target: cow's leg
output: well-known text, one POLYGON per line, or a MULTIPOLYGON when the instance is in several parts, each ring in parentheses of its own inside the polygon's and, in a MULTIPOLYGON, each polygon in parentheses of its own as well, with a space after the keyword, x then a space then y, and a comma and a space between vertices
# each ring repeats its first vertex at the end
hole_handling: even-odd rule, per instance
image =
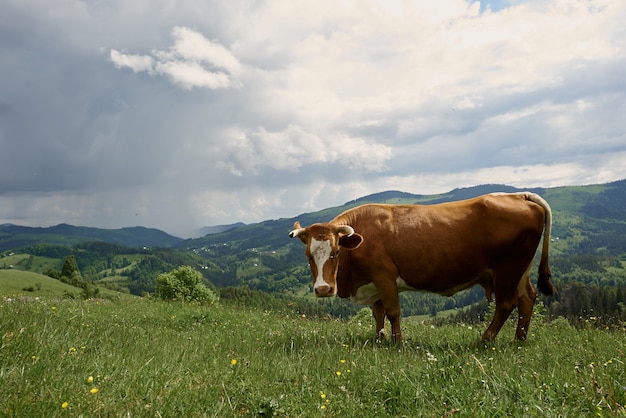
POLYGON ((378 300, 372 304, 372 310, 376 325, 375 332, 376 330, 376 338, 381 340, 385 338, 386 334, 385 327, 385 309, 383 304, 381 300, 378 300))
POLYGON ((400 323, 401 314, 399 307, 392 312, 387 311, 387 317, 391 324, 391 336, 392 340, 398 343, 402 343, 402 335, 400 323))
POLYGON ((519 316, 517 329, 515 338, 519 340, 524 340, 526 339, 536 297, 536 293, 530 281, 529 269, 520 282, 517 292, 518 298, 518 310, 519 316))
MULTIPOLYGON (((381 292, 381 299, 380 301, 384 307, 384 312, 391 325, 391 337, 393 341, 401 343, 402 341, 402 336, 400 324, 401 313, 397 286, 393 286, 394 287, 387 292, 381 292)), ((392 283, 395 285, 395 281, 392 283)))
POLYGON ((518 332, 520 332, 520 327, 526 330, 532 311, 532 304, 530 296, 534 294, 534 290, 530 294, 526 284, 530 285, 529 278, 530 265, 532 261, 532 255, 527 259, 523 257, 512 260, 501 260, 504 262, 492 271, 496 306, 494 318, 482 337, 483 341, 490 341, 494 340, 511 313, 519 304, 521 293, 528 297, 523 300, 524 307, 520 308, 520 316, 524 316, 518 323, 518 332))
POLYGON ((490 341, 494 340, 515 306, 514 299, 514 295, 508 297, 501 295, 500 296, 496 290, 496 308, 494 318, 482 337, 482 341, 490 341))

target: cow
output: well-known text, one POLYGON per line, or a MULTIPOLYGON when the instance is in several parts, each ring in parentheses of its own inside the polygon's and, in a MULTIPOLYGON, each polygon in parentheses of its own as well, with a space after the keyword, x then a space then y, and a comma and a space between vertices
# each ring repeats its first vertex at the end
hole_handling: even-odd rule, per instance
POLYGON ((526 340, 536 295, 530 280, 531 266, 543 233, 543 243, 539 265, 537 287, 544 295, 553 295, 555 291, 548 262, 552 216, 550 205, 539 195, 529 192, 511 193, 493 193, 466 200, 428 205, 366 204, 346 210, 327 223, 316 223, 303 228, 297 220, 288 236, 299 238, 306 246, 305 253, 308 259, 313 279, 313 289, 317 297, 329 297, 337 295, 363 305, 371 305, 376 327, 377 338, 385 338, 385 317, 390 321, 392 340, 402 342, 399 295, 403 291, 424 291, 449 296, 477 284, 483 288, 489 302, 495 294, 495 313, 492 321, 482 337, 482 341, 494 340, 513 309, 517 307, 519 315, 515 339, 526 340))

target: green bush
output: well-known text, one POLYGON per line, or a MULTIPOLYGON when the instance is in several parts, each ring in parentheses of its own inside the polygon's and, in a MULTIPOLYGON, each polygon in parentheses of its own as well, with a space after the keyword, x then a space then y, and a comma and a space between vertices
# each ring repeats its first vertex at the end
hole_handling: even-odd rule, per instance
POLYGON ((349 322, 352 324, 369 324, 374 322, 373 317, 372 310, 369 308, 362 308, 361 310, 357 312, 354 316, 350 318, 349 322))
POLYGON ((207 288, 200 273, 190 266, 183 266, 166 273, 162 273, 157 277, 156 290, 156 295, 163 300, 179 300, 183 302, 189 302, 193 301, 206 304, 213 304, 218 302, 219 298, 213 291, 207 288))

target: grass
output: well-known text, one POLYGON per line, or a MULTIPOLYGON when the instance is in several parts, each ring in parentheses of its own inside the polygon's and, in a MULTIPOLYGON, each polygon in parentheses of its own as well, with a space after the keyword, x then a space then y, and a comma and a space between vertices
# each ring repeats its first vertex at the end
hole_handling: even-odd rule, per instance
POLYGON ((19 269, 42 273, 50 269, 55 269, 60 270, 62 266, 62 260, 47 257, 37 256, 33 256, 21 253, 19 254, 10 253, 0 256, 0 268, 5 269, 17 268, 19 269))
POLYGON ((30 294, 31 296, 54 297, 60 297, 66 292, 77 293, 81 290, 44 275, 26 271, 16 270, 6 270, 0 269, 0 288, 4 294, 17 296, 30 294), (40 290, 32 291, 23 290, 30 288, 34 289, 40 286, 40 290))
MULTIPOLYGON (((76 297, 80 296, 82 289, 61 282, 45 275, 21 270, 4 269, 0 269, 0 295, 9 295, 13 297, 28 296, 34 298, 63 298, 70 294, 76 297)), ((99 286, 99 296, 108 299, 132 299, 137 297, 128 294, 118 292, 99 286)))
POLYGON ((89 301, 0 297, 0 415, 15 417, 46 416, 184 416, 188 417, 257 416, 312 417, 325 416, 359 417, 366 416, 490 416, 624 416, 626 399, 626 332, 572 328, 564 319, 545 324, 536 320, 527 343, 512 344, 514 325, 509 322, 494 344, 478 343, 483 327, 456 325, 435 327, 424 321, 408 320, 404 323, 405 344, 401 347, 372 339, 372 322, 321 320, 222 306, 179 305, 138 298, 121 301, 89 301))

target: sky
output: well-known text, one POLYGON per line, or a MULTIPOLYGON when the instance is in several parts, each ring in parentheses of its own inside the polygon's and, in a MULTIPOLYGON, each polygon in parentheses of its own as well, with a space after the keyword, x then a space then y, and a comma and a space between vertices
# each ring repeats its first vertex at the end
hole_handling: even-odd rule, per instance
POLYGON ((62 223, 103 228, 138 226, 157 228, 185 239, 204 226, 285 218, 330 207, 376 192, 395 190, 418 194, 444 193, 456 188, 495 183, 525 188, 605 183, 626 178, 626 3, 622 0, 379 1, 217 0, 2 0, 0 8, 0 223, 45 227, 62 223))

